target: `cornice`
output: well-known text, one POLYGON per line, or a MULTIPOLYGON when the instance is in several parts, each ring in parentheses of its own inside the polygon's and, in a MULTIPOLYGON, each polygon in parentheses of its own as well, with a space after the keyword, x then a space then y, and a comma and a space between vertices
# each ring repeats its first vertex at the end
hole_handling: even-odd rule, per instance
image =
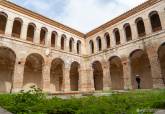
POLYGON ((125 13, 124 13, 117 17, 113 19, 102 25, 91 31, 86 34, 86 37, 89 37, 107 28, 125 19, 143 10, 151 6, 152 6, 157 3, 163 0, 149 0, 140 5, 130 10, 125 13))
POLYGON ((29 10, 15 4, 9 1, 5 0, 0 0, 0 5, 1 5, 10 9, 14 10, 18 12, 26 15, 41 21, 49 24, 63 30, 71 33, 76 35, 80 37, 83 37, 84 39, 85 34, 83 34, 83 33, 76 30, 65 25, 53 20, 46 17, 42 15, 29 10))
POLYGON ((71 33, 83 38, 87 38, 107 28, 127 18, 147 8, 154 5, 155 4, 161 1, 163 0, 149 0, 138 6, 115 18, 100 26, 93 30, 92 30, 86 34, 83 33, 76 30, 65 25, 53 20, 46 17, 42 15, 29 10, 15 4, 6 0, 0 0, 0 5, 1 5, 8 8, 16 11, 26 15, 34 18, 49 24, 63 30, 71 33))

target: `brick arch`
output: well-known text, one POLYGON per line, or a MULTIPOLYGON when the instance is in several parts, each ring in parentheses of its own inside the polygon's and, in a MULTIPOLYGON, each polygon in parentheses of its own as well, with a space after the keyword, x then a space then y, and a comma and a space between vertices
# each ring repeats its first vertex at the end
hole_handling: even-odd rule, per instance
POLYGON ((0 34, 5 34, 5 31, 8 17, 7 13, 4 12, 0 12, 0 34))
POLYGON ((71 63, 70 72, 70 87, 71 91, 78 91, 79 89, 79 74, 80 64, 77 62, 75 61, 71 63))
POLYGON ((152 77, 151 72, 151 68, 150 63, 147 52, 143 51, 145 50, 139 49, 135 49, 137 50, 132 51, 129 56, 131 68, 131 75, 132 85, 134 89, 137 89, 138 88, 138 84, 136 80, 137 76, 139 76, 141 80, 140 87, 142 89, 149 89, 153 87, 152 77))
POLYGON ((42 74, 43 70, 43 65, 44 67, 45 63, 43 56, 38 53, 33 53, 29 54, 26 58, 26 59, 24 67, 23 83, 23 88, 26 90, 30 89, 31 86, 35 86, 41 89, 43 88, 42 86, 43 78, 42 74))
POLYGON ((63 79, 64 78, 63 75, 64 71, 63 71, 65 67, 65 65, 64 61, 60 58, 56 58, 54 59, 53 59, 51 63, 50 76, 50 89, 54 92, 58 92, 63 90, 63 82, 64 84, 63 79))
POLYGON ((12 36, 16 38, 20 38, 22 26, 23 24, 23 20, 20 18, 17 17, 14 19, 12 31, 12 36))
POLYGON ((102 91, 103 89, 103 70, 102 65, 100 61, 95 61, 92 63, 93 73, 94 87, 96 91, 102 91))
POLYGON ((4 46, 0 46, 0 92, 7 92, 7 93, 12 91, 13 75, 15 66, 16 58, 16 53, 10 48, 4 46))
POLYGON ((161 70, 162 79, 164 83, 165 86, 165 42, 163 43, 159 46, 159 47, 157 51, 159 62, 161 70))
POLYGON ((123 79, 124 76, 123 67, 121 59, 119 56, 112 56, 111 58, 110 56, 109 63, 110 68, 109 66, 111 80, 112 84, 112 89, 115 90, 123 90, 124 88, 124 77, 123 79))

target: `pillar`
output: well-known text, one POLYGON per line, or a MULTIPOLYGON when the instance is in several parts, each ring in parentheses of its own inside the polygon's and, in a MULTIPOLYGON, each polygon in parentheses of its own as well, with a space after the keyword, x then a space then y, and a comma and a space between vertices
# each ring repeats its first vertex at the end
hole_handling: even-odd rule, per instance
POLYGON ((120 39, 121 44, 123 44, 127 42, 126 39, 125 31, 123 27, 121 28, 123 29, 119 29, 120 39))
POLYGON ((108 62, 104 62, 102 63, 103 69, 103 90, 105 91, 109 91, 110 90, 110 86, 111 82, 110 76, 109 63, 108 62))
POLYGON ((63 70, 63 91, 67 93, 68 92, 70 92, 70 67, 66 65, 64 69, 63 70))
POLYGON ((156 49, 153 47, 147 47, 148 58, 149 58, 150 63, 151 67, 151 71, 153 83, 153 88, 160 88, 164 87, 163 76, 162 78, 161 71, 161 67, 160 66, 158 57, 156 49))
POLYGON ((13 27, 14 17, 9 16, 7 20, 6 26, 5 33, 6 36, 11 37, 13 27))
POLYGON ((42 80, 43 84, 42 82, 43 86, 43 91, 46 92, 50 93, 51 92, 50 87, 50 72, 51 66, 51 62, 47 56, 45 63, 43 67, 42 73, 43 77, 43 82, 42 80))
POLYGON ((160 11, 159 14, 160 19, 163 31, 165 28, 165 12, 163 8, 163 11, 160 11))
POLYGON ((125 90, 132 89, 133 89, 132 85, 132 81, 131 70, 130 60, 127 58, 122 58, 123 72, 124 77, 123 75, 124 81, 124 88, 125 90))
POLYGON ((130 23, 130 24, 132 35, 132 40, 134 40, 138 39, 138 35, 136 23, 134 22, 130 23))
POLYGON ((144 20, 145 29, 146 31, 146 35, 148 35, 152 33, 152 29, 149 17, 147 16, 144 20))
POLYGON ((20 37, 22 40, 26 40, 27 38, 27 32, 28 26, 28 22, 24 21, 22 24, 21 33, 20 37))
POLYGON ((36 27, 34 35, 34 43, 36 44, 40 44, 40 35, 41 27, 37 26, 36 27))
POLYGON ((45 38, 45 44, 47 47, 51 47, 51 39, 52 31, 49 31, 49 29, 45 38))
POLYGON ((12 92, 15 92, 13 93, 18 92, 22 90, 23 82, 24 69, 25 61, 20 58, 17 58, 15 64, 14 72, 13 75, 13 79, 12 92))

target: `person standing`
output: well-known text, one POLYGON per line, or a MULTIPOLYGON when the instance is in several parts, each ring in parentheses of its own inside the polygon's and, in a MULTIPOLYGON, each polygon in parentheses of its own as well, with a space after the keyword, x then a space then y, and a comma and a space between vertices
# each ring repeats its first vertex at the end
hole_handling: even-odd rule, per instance
POLYGON ((136 80, 138 87, 138 89, 141 89, 140 85, 141 79, 140 80, 140 75, 136 75, 136 80))

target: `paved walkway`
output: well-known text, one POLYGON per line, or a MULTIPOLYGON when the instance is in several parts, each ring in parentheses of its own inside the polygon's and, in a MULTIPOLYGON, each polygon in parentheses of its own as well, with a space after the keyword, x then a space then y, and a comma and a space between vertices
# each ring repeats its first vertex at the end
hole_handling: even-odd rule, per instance
POLYGON ((160 110, 155 113, 156 114, 165 114, 165 110, 160 110))
POLYGON ((13 114, 5 110, 0 107, 0 114, 13 114))

